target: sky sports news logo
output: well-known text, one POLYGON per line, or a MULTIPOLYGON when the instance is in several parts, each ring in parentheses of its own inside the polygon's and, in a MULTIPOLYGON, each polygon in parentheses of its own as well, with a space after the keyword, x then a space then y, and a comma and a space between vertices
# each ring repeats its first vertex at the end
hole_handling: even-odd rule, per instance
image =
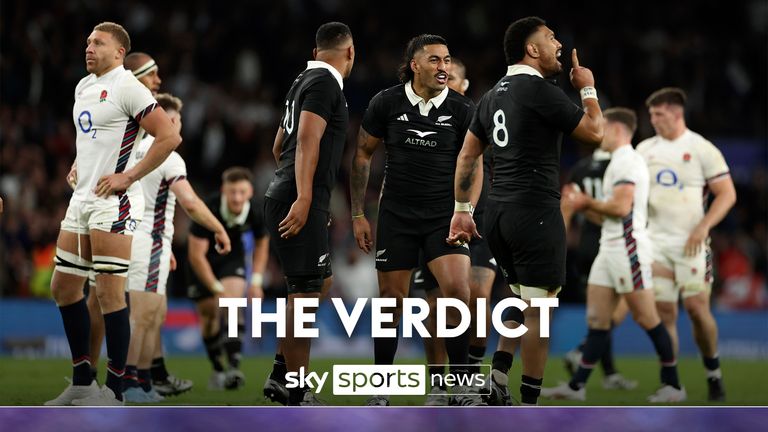
POLYGON ((320 393, 330 385, 334 395, 352 395, 361 396, 384 395, 430 395, 441 387, 453 388, 452 395, 467 394, 457 389, 471 389, 471 394, 490 395, 490 381, 491 365, 483 364, 481 365, 459 365, 468 368, 472 366, 479 367, 479 372, 460 374, 450 372, 447 365, 428 365, 431 366, 443 366, 446 372, 431 374, 426 365, 333 365, 332 373, 326 372, 319 373, 314 371, 308 372, 302 367, 298 372, 290 372, 286 374, 287 388, 296 388, 306 386, 316 393, 320 393))

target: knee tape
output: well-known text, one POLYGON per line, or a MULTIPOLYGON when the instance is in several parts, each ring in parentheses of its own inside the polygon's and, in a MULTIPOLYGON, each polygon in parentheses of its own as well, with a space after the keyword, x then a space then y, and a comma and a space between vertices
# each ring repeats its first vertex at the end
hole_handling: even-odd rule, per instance
POLYGON ((57 248, 55 258, 54 257, 55 271, 83 277, 88 277, 92 267, 92 263, 76 254, 57 248))
POLYGON ((131 260, 114 257, 102 256, 97 256, 93 255, 93 271, 97 274, 109 274, 122 277, 126 277, 131 260))
POLYGON ((287 288, 288 294, 319 293, 322 291, 323 282, 323 278, 317 274, 312 276, 286 277, 287 288))
POLYGON ((656 301, 663 302, 677 302, 679 295, 679 288, 672 279, 660 277, 653 277, 653 283, 656 301))

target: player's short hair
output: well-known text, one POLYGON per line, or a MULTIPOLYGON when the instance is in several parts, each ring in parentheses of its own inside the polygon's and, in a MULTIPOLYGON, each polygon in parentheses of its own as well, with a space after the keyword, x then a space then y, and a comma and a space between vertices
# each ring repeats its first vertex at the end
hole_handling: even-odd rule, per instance
POLYGON ((149 54, 142 52, 133 52, 125 56, 124 63, 125 68, 133 72, 134 72, 140 67, 147 63, 148 61, 153 60, 149 54))
POLYGON ((403 63, 400 66, 398 72, 398 78, 403 84, 414 79, 414 73, 410 66, 410 63, 416 53, 427 45, 447 45, 446 41, 442 36, 429 34, 423 34, 413 38, 407 43, 403 59, 403 63))
POLYGON ((222 183, 232 183, 245 180, 245 181, 252 182, 252 176, 251 171, 246 168, 238 166, 227 168, 222 174, 222 183))
POLYGON ((113 22, 103 22, 96 25, 93 30, 96 31, 100 31, 109 33, 117 40, 119 44, 125 48, 126 55, 131 49, 131 43, 130 38, 128 33, 123 26, 113 22))
POLYGON ((535 16, 530 16, 518 20, 509 25, 505 33, 503 46, 506 61, 509 66, 519 62, 525 57, 526 49, 526 42, 531 35, 537 31, 539 27, 546 25, 544 20, 535 16))
POLYGON ((622 124, 630 131, 630 135, 634 135, 637 127, 637 118, 636 113, 632 109, 621 107, 614 107, 603 112, 603 117, 609 122, 614 122, 622 124))
POLYGON ((452 66, 455 70, 457 68, 461 70, 462 79, 463 78, 467 79, 466 78, 466 67, 464 63, 459 59, 455 57, 452 57, 451 60, 452 66))
POLYGON ((646 100, 646 106, 650 108, 651 107, 666 104, 679 105, 677 106, 685 107, 687 99, 686 93, 682 89, 675 87, 666 87, 653 92, 646 100))
POLYGON ((161 107, 166 111, 172 110, 180 113, 183 107, 183 103, 179 98, 168 93, 160 93, 155 96, 155 98, 158 104, 161 107))
POLYGON ((337 48, 349 38, 352 38, 351 30, 349 28, 346 24, 339 22, 329 22, 320 26, 317 31, 315 39, 316 43, 316 48, 320 50, 337 48))

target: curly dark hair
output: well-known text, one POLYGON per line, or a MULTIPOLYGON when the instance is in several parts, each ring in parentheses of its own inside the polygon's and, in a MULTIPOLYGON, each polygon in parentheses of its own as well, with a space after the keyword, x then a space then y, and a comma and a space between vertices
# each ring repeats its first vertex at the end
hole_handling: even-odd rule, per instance
POLYGON ((547 25, 544 20, 535 16, 530 16, 518 20, 509 25, 505 33, 503 46, 506 61, 508 65, 512 65, 521 61, 525 55, 525 47, 527 39, 541 26, 547 25))
POLYGON ((411 39, 408 43, 405 50, 403 61, 398 70, 398 77, 401 83, 405 83, 414 79, 414 74, 410 66, 410 63, 416 53, 427 45, 447 45, 446 40, 441 36, 429 34, 422 34, 411 39))

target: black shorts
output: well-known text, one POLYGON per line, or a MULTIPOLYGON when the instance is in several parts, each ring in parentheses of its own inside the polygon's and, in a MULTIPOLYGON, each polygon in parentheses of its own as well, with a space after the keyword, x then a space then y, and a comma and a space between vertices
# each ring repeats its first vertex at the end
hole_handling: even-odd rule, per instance
POLYGON ((423 257, 423 253, 421 253, 419 259, 419 266, 413 270, 411 277, 411 283, 410 288, 413 290, 421 290, 428 292, 439 287, 439 285, 436 279, 429 269, 423 257))
POLYGON ((279 223, 284 219, 290 210, 291 205, 266 197, 264 204, 265 223, 269 232, 272 247, 276 254, 282 267, 284 275, 288 278, 295 277, 314 277, 326 279, 332 275, 331 260, 329 246, 329 236, 328 225, 330 220, 329 213, 312 208, 309 211, 306 223, 297 235, 288 239, 283 239, 278 231, 279 223))
POLYGON ((425 263, 441 256, 452 254, 461 254, 469 256, 469 249, 467 245, 461 246, 451 246, 446 243, 453 211, 453 206, 430 207, 416 206, 390 202, 386 199, 382 199, 380 204, 376 237, 376 269, 380 271, 411 270, 419 265, 419 253, 423 251, 425 263))
MULTIPOLYGON (((228 277, 239 277, 245 279, 245 257, 236 257, 227 255, 224 260, 211 263, 211 268, 215 276, 219 280, 228 277)), ((192 269, 188 267, 188 277, 189 283, 187 289, 187 296, 194 301, 200 301, 208 298, 213 297, 213 293, 201 283, 192 269)))
POLYGON ((470 249, 471 267, 487 267, 495 272, 498 268, 497 263, 492 254, 486 238, 485 227, 485 210, 477 212, 473 216, 479 233, 481 234, 482 238, 473 238, 469 245, 470 249))
POLYGON ((491 251, 505 275, 509 284, 517 284, 554 290, 565 283, 565 261, 566 251, 564 222, 559 207, 537 207, 515 203, 499 202, 489 199, 486 211, 486 238, 491 251))

